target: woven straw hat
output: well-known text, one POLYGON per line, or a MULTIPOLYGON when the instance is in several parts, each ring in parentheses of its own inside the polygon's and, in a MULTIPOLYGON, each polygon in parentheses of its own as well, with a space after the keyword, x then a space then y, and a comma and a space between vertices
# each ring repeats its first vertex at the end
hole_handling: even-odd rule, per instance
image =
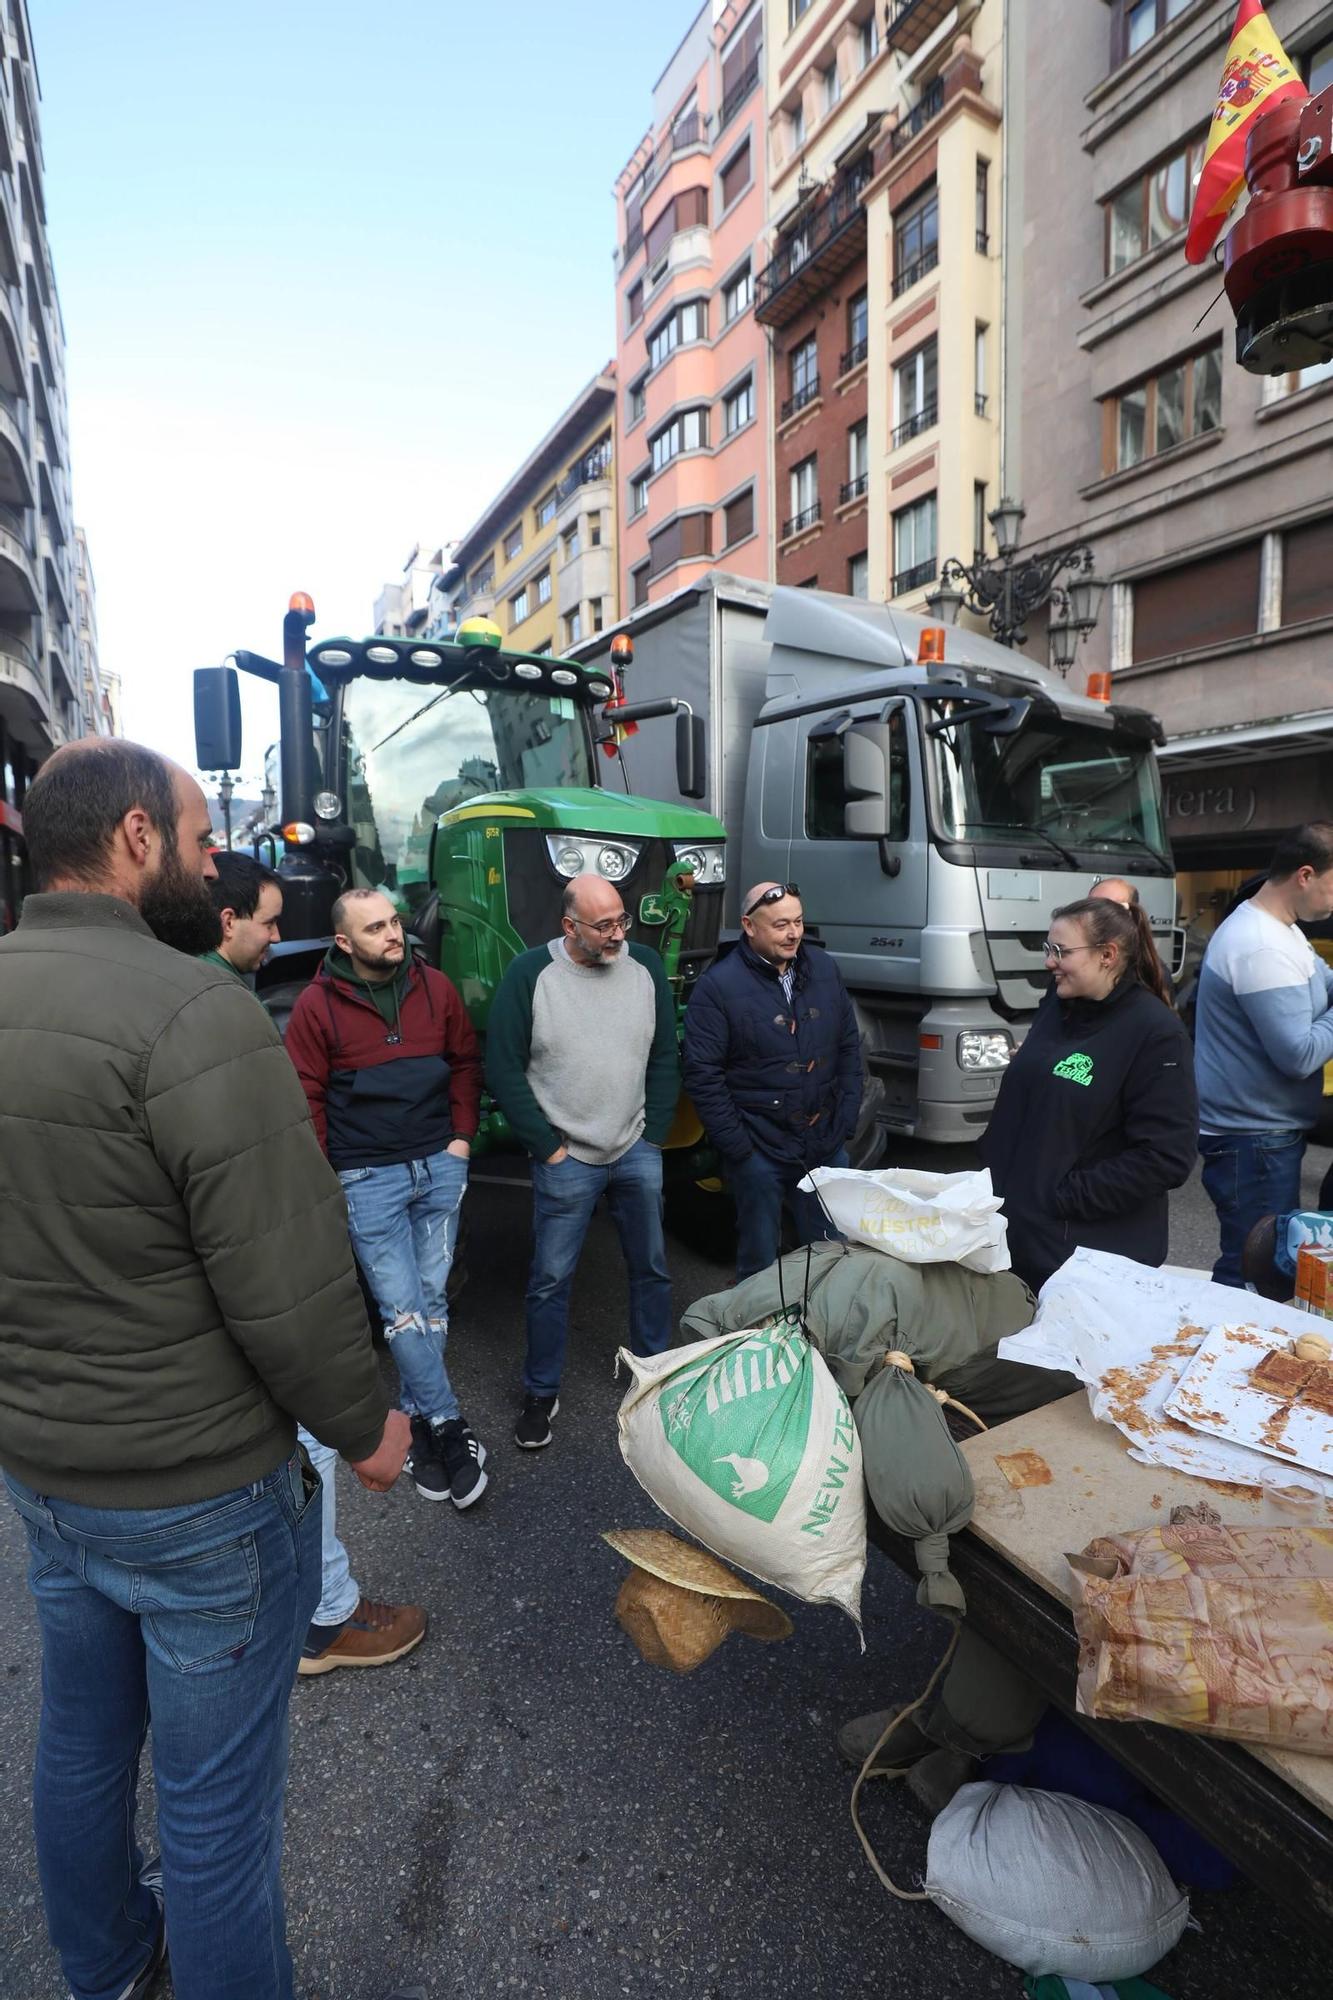
POLYGON ((735 1629, 757 1639, 775 1641, 790 1636, 793 1626, 785 1613, 746 1584, 710 1553, 659 1529, 606 1530, 602 1538, 634 1565, 622 1585, 616 1601, 616 1617, 647 1662, 684 1674, 700 1666, 735 1629))

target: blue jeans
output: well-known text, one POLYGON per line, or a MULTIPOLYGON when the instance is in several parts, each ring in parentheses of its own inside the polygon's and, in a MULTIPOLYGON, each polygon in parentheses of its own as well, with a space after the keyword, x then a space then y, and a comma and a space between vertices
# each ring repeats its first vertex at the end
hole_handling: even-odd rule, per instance
POLYGON ((280 1883, 289 1694, 320 1585, 320 1498, 295 1454, 266 1478, 202 1503, 152 1510, 93 1508, 34 1492, 5 1475, 30 1543, 29 1581, 41 1629, 43 1695, 34 1780, 34 1827, 49 1933, 75 2000, 114 2000, 144 1967, 154 1945, 157 1920, 135 1836, 138 1766, 150 1721, 171 1972, 178 2000, 290 2000, 293 1990, 280 1883))
POLYGON ((535 1396, 554 1397, 558 1392, 566 1345, 570 1288, 597 1200, 605 1193, 628 1269, 630 1349, 639 1356, 660 1353, 670 1344, 673 1321, 672 1288, 666 1260, 663 1220, 661 1149, 641 1139, 610 1165, 589 1165, 568 1156, 556 1166, 537 1161, 532 1163, 534 1254, 526 1297, 527 1345, 524 1389, 535 1396))
POLYGON ((326 1626, 340 1625, 351 1616, 360 1599, 360 1589, 352 1575, 346 1550, 337 1533, 337 1509, 336 1478, 339 1456, 334 1449, 321 1443, 303 1428, 298 1426, 298 1439, 306 1449, 322 1487, 322 1572, 321 1595, 311 1622, 326 1626))
POLYGON ((1300 1208, 1301 1171, 1307 1136, 1302 1131, 1276 1130, 1199 1136, 1199 1148, 1203 1161, 1201 1181, 1217 1212, 1220 1226, 1220 1255, 1211 1273, 1215 1282, 1243 1288, 1242 1251, 1249 1232, 1262 1217, 1300 1208))
MULTIPOLYGON (((800 1192, 797 1184, 807 1169, 778 1162, 756 1149, 740 1163, 727 1162, 723 1172, 737 1212, 737 1283, 769 1267, 780 1255, 783 1206, 790 1212, 799 1243, 838 1239, 839 1233, 829 1219, 817 1195, 800 1192)), ((839 1168, 849 1164, 846 1149, 841 1149, 825 1164, 839 1168)))
POLYGON ((338 1174, 347 1200, 352 1243, 380 1311, 390 1349, 400 1377, 401 1408, 436 1425, 456 1419, 461 1413, 443 1361, 448 1328, 446 1289, 457 1240, 460 1211, 467 1184, 469 1162, 445 1151, 427 1158, 397 1165, 345 1169, 338 1174))

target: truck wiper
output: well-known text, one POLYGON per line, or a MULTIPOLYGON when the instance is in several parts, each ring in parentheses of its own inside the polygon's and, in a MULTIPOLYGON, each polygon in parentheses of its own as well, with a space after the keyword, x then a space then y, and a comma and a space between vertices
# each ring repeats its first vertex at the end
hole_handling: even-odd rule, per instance
POLYGON ((1103 835, 1089 838, 1081 843, 1084 847, 1103 847, 1117 849, 1133 849, 1150 858, 1156 863, 1169 870, 1168 858, 1151 847, 1147 842, 1135 836, 1123 835, 1103 835))
POLYGON ((1073 852, 1056 839, 1044 826, 1035 825, 1023 829, 1024 834, 1033 834, 1049 843, 1065 860, 1073 868, 1077 869, 1081 865, 1073 852))

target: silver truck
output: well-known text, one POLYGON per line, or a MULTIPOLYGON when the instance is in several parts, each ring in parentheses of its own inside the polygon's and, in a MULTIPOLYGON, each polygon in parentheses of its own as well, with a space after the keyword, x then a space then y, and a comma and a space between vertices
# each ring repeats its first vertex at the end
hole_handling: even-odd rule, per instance
MULTIPOLYGON (((727 825, 725 925, 737 929, 744 887, 768 879, 798 883, 808 921, 837 960, 857 1009, 868 1078, 853 1163, 873 1166, 893 1135, 937 1142, 975 1141, 986 1124, 1001 1077, 1048 984, 1042 949, 1052 909, 1085 895, 1100 876, 1121 875, 1136 885, 1168 966, 1176 950, 1174 881, 1155 753, 1161 725, 1143 710, 1090 699, 1023 655, 963 629, 942 629, 881 604, 809 590, 761 585, 716 572, 573 650, 585 661, 609 662, 612 639, 625 632, 635 648, 625 687, 630 704, 674 696, 706 721, 704 806, 727 825)), ((620 745, 627 788, 665 801, 678 797, 673 758, 659 731, 640 730, 620 745)))

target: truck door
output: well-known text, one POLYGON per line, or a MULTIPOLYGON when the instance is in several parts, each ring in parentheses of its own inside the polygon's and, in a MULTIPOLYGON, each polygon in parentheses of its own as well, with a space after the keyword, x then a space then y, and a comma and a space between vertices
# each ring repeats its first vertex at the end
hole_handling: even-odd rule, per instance
POLYGON ((922 935, 927 919, 927 845, 921 765, 913 707, 901 698, 873 706, 800 717, 790 871, 800 886, 806 915, 838 960, 848 986, 913 990, 919 986, 922 935))
POLYGON ((797 726, 786 720, 754 729, 745 802, 745 820, 742 856, 729 856, 729 911, 734 897, 737 915, 729 920, 738 922, 739 900, 748 886, 766 880, 789 881, 793 826, 797 810, 793 795, 797 726), (744 881, 734 872, 738 866, 744 881))

